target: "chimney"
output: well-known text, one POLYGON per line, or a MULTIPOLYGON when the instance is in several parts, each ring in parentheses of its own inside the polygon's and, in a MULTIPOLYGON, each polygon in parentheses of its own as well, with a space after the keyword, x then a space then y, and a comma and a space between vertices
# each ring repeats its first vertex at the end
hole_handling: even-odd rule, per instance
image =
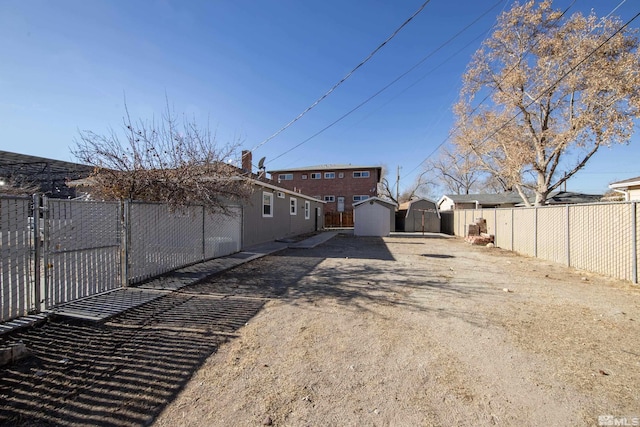
POLYGON ((243 172, 252 173, 252 154, 250 150, 243 150, 242 153, 242 159, 241 163, 243 172))

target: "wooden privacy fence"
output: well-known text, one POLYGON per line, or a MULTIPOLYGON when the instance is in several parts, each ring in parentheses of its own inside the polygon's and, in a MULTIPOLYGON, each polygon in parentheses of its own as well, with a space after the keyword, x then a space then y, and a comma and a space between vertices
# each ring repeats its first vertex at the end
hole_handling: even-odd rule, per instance
POLYGON ((326 212, 324 225, 328 228, 335 227, 354 227, 353 211, 346 211, 344 212, 326 212))
POLYGON ((524 208, 454 210, 453 229, 455 235, 464 236, 468 225, 474 223, 477 218, 485 218, 489 233, 494 235, 496 246, 523 254, 563 264, 572 267, 638 283, 638 262, 640 258, 640 204, 636 202, 622 202, 524 208))
POLYGON ((32 198, 0 197, 0 304, 2 308, 0 322, 49 309, 60 304, 133 284, 189 264, 238 252, 241 247, 242 210, 241 206, 229 206, 229 215, 208 213, 202 206, 194 206, 172 212, 166 205, 134 202, 103 202, 51 199, 37 195, 32 198))

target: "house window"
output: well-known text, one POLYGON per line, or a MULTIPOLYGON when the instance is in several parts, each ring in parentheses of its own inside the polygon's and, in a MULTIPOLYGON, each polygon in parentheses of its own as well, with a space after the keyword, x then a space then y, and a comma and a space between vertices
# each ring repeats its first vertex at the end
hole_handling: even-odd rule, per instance
POLYGON ((301 176, 303 180, 306 180, 308 176, 307 174, 302 174, 302 176, 301 176))
POLYGON ((321 179, 321 175, 323 174, 319 173, 311 173, 310 176, 311 174, 311 179, 321 179))
POLYGON ((290 199, 290 214, 292 215, 296 215, 297 213, 297 199, 292 197, 290 199))
POLYGON ((310 219, 310 203, 309 201, 305 201, 304 210, 305 219, 310 219))
POLYGON ((335 196, 331 196, 333 195, 329 196, 324 196, 324 201, 327 202, 334 202, 335 200, 335 196))
POLYGON ((370 175, 369 171, 354 171, 353 173, 353 177, 356 178, 368 178, 370 175))
POLYGON ((280 198, 285 198, 285 194, 284 192, 278 191, 277 193, 277 197, 280 198))
POLYGON ((353 198, 353 202, 356 202, 368 199, 370 197, 367 195, 354 195, 353 198))
POLYGON ((341 171, 338 175, 339 178, 344 178, 344 173, 342 172, 341 171))
POLYGON ((324 178, 327 179, 334 179, 335 177, 335 172, 325 172, 324 174, 324 178))
POLYGON ((293 180, 293 175, 292 173, 288 173, 286 174, 279 174, 278 179, 281 181, 293 180))
POLYGON ((267 192, 263 192, 262 209, 262 216, 265 217, 273 217, 273 193, 267 192))

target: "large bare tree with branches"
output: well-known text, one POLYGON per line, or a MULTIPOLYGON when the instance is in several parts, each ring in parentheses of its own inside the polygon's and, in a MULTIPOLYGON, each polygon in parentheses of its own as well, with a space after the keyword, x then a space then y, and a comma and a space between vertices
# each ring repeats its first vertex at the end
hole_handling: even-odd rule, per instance
POLYGON ((465 74, 460 99, 455 108, 457 119, 452 141, 461 148, 470 150, 476 155, 484 169, 518 191, 528 206, 527 190, 535 194, 535 205, 543 204, 550 193, 579 171, 602 146, 628 142, 640 109, 640 57, 636 32, 616 18, 598 18, 592 14, 587 16, 577 13, 567 18, 562 12, 553 9, 550 0, 541 2, 529 1, 521 5, 517 3, 499 17, 494 33, 475 54, 465 74))
POLYGON ((203 204, 212 211, 226 211, 229 201, 246 198, 250 191, 250 184, 240 176, 240 170, 226 162, 237 154, 238 144, 219 146, 209 128, 200 128, 194 120, 178 119, 168 105, 160 120, 142 121, 132 121, 127 108, 120 133, 112 129, 106 136, 89 131, 82 131, 72 152, 81 162, 94 166, 95 170, 88 180, 93 195, 104 200, 134 200, 166 202, 173 207, 184 206, 191 204, 203 204))

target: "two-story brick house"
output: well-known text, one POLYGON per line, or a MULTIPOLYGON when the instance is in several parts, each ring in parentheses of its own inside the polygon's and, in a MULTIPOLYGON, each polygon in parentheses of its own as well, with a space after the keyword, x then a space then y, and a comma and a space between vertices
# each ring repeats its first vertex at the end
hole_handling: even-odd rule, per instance
POLYGON ((338 212, 351 213, 353 209, 353 203, 372 197, 378 197, 378 184, 381 180, 382 166, 359 166, 334 164, 269 171, 272 181, 277 182, 278 186, 326 201, 325 209, 326 213, 338 212))

